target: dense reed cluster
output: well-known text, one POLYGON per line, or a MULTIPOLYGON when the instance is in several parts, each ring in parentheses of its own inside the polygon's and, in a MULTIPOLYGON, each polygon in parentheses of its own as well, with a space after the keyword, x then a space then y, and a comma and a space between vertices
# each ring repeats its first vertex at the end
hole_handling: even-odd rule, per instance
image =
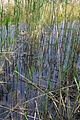
POLYGON ((79 9, 80 4, 80 0, 7 0, 9 1, 4 0, 0 0, 0 98, 0 119, 9 120, 80 120, 80 7, 79 9))

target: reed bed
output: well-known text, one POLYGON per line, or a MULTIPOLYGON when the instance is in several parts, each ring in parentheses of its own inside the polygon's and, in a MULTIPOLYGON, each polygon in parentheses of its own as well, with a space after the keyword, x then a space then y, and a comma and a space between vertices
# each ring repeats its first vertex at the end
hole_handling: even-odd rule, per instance
POLYGON ((7 105, 5 105, 4 99, 2 104, 0 101, 0 119, 11 120, 15 119, 18 120, 58 120, 79 120, 80 118, 80 60, 80 7, 79 9, 80 4, 79 0, 39 0, 12 0, 14 1, 8 0, 6 3, 2 0, 0 2, 0 85, 1 87, 0 92, 1 98, 5 98, 7 105), (5 91, 7 95, 3 95, 5 91))

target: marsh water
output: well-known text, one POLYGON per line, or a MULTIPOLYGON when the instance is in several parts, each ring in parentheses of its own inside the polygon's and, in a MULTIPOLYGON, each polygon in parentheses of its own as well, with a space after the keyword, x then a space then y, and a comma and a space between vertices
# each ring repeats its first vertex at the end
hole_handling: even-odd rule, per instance
MULTIPOLYGON (((79 45, 79 41, 77 41, 80 37, 79 32, 79 26, 78 22, 74 21, 72 24, 68 23, 67 22, 67 26, 66 31, 64 31, 65 27, 64 21, 63 21, 59 24, 58 28, 59 36, 58 35, 60 53, 58 54, 57 45, 57 27, 55 24, 52 26, 47 26, 42 30, 40 31, 38 39, 36 42, 33 39, 33 37, 28 38, 27 33, 28 28, 27 25, 23 22, 19 23, 18 27, 17 27, 13 24, 9 24, 8 29, 7 31, 5 25, 0 26, 0 77, 0 82, 1 80, 0 87, 0 119, 8 120, 12 120, 13 117, 14 119, 15 120, 24 120, 24 112, 27 108, 28 110, 28 119, 33 120, 33 116, 32 118, 30 117, 34 115, 34 113, 36 106, 36 100, 38 104, 38 108, 42 115, 43 104, 45 101, 45 96, 36 86, 36 85, 44 91, 51 90, 55 92, 55 90, 59 88, 60 83, 59 76, 59 55, 60 54, 61 64, 62 64, 63 68, 62 67, 63 72, 68 69, 67 68, 68 64, 70 64, 71 50, 71 49, 73 42, 72 43, 73 38, 73 34, 77 34, 75 40, 79 45), (21 31, 26 31, 26 35, 21 35, 21 31), (10 108, 15 108, 14 110, 10 110, 10 108), (30 84, 29 80, 30 81, 32 82, 30 84), (39 96, 36 98, 34 97, 39 96), (63 43, 64 40, 64 45, 63 43)), ((80 55, 78 52, 78 57, 76 57, 76 62, 75 60, 76 65, 80 71, 80 55)), ((55 110, 52 109, 52 104, 51 102, 48 106, 49 111, 50 111, 55 114, 55 110)), ((63 84, 65 84, 65 75, 64 73, 63 75, 63 84)), ((74 57, 74 54, 71 55, 74 57)))

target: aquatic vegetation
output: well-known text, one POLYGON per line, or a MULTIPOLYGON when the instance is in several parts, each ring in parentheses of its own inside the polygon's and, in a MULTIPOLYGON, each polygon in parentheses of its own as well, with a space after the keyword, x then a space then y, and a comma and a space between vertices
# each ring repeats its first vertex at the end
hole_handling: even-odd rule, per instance
POLYGON ((79 116, 80 110, 80 71, 80 14, 80 0, 12 0, 14 1, 8 0, 5 4, 3 0, 2 0, 0 2, 0 119, 11 120, 9 119, 24 120, 29 120, 33 119, 46 120, 72 120, 79 119, 80 115, 79 116))

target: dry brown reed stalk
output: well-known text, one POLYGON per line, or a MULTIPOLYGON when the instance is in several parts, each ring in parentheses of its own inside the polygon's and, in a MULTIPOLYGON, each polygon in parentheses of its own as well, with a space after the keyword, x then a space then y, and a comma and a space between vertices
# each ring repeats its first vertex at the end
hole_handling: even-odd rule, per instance
POLYGON ((60 119, 62 119, 62 116, 60 116, 60 111, 59 110, 56 102, 60 103, 57 101, 59 100, 56 100, 55 96, 52 96, 54 95, 50 92, 46 93, 46 91, 43 91, 39 86, 28 79, 17 71, 14 72, 16 73, 21 76, 21 77, 25 79, 24 82, 28 82, 30 84, 34 87, 35 87, 41 92, 48 96, 52 101, 55 106, 55 109, 57 114, 60 119))

